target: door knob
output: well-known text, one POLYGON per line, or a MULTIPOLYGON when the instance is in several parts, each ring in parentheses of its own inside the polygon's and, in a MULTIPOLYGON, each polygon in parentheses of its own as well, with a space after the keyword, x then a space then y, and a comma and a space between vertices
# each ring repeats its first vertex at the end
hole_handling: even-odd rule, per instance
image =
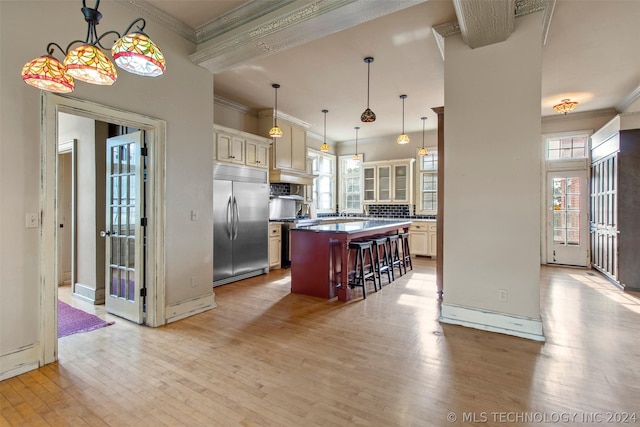
POLYGON ((107 237, 111 235, 111 232, 109 231, 101 231, 100 234, 100 236, 104 238, 105 237, 107 237))

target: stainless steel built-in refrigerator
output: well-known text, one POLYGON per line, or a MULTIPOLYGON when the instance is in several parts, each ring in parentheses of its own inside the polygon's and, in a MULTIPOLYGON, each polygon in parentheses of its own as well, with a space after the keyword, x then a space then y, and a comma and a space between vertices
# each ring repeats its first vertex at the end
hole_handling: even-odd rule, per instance
POLYGON ((267 182, 267 171, 221 164, 214 164, 213 198, 214 252, 214 279, 213 286, 217 286, 268 272, 268 228, 269 206, 269 186, 267 182))

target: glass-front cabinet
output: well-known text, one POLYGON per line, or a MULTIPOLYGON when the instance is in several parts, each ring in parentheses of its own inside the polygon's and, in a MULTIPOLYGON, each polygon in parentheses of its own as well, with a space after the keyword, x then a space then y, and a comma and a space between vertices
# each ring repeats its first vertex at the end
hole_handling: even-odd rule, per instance
POLYGON ((363 201, 364 203, 376 201, 376 166, 371 166, 369 167, 363 167, 363 173, 364 193, 363 201))
POLYGON ((399 160, 372 162, 367 162, 363 164, 363 183, 364 187, 363 198, 363 203, 405 204, 409 204, 413 202, 413 166, 416 159, 401 159, 399 160))

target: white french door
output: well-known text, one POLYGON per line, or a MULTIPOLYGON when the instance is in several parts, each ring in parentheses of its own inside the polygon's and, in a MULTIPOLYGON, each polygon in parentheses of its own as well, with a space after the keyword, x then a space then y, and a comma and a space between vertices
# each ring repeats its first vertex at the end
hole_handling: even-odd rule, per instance
POLYGON ((548 172, 547 177, 547 263, 580 266, 589 266, 589 227, 588 218, 589 208, 588 204, 589 190, 586 171, 564 171, 560 172, 548 172))
POLYGON ((144 173, 145 165, 142 150, 144 143, 144 132, 136 132, 107 139, 106 196, 106 229, 100 233, 105 239, 106 267, 106 290, 105 303, 107 312, 127 319, 137 323, 143 323, 144 295, 144 226, 144 173))

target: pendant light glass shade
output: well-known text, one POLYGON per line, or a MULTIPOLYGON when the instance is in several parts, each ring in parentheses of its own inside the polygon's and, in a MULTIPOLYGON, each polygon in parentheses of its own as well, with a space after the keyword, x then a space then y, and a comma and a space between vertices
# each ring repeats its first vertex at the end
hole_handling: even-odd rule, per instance
POLYGON ((82 45, 70 51, 64 59, 64 64, 67 73, 76 79, 89 83, 100 85, 111 85, 117 80, 117 71, 112 61, 98 48, 92 45, 82 45))
POLYGON ((120 68, 137 75, 154 77, 161 75, 165 72, 166 64, 164 56, 158 46, 145 35, 141 33, 132 33, 122 37, 116 41, 111 50, 115 62, 120 68))
POLYGON ((423 121, 422 138, 422 146, 418 151, 418 155, 420 156, 424 156, 428 155, 428 151, 427 150, 424 146, 425 134, 425 123, 427 119, 427 117, 421 117, 422 123, 423 121))
POLYGON ((361 121, 367 123, 376 121, 376 116, 374 112, 369 108, 370 95, 370 63, 374 61, 374 57, 366 57, 364 60, 367 65, 368 69, 367 80, 367 107, 361 115, 361 121))
POLYGON ((405 100, 407 97, 407 95, 399 95, 402 100, 402 133, 398 136, 397 141, 398 144, 407 144, 411 141, 410 140, 407 134, 405 134, 404 129, 404 106, 405 100))
POLYGON ((328 110, 327 109, 323 109, 322 112, 324 115, 324 136, 323 143, 320 148, 321 153, 322 152, 326 152, 330 151, 330 147, 326 142, 326 115, 328 112, 328 110))
POLYGON ((28 84, 37 88, 56 93, 69 93, 73 91, 75 85, 73 77, 67 74, 64 65, 54 57, 49 55, 43 55, 25 64, 22 70, 22 79, 28 84))
POLYGON ((359 131, 360 127, 354 127, 355 131, 356 131, 355 148, 355 153, 352 159, 352 160, 357 162, 361 161, 361 158, 358 152, 358 129, 359 131))
POLYGON ((270 130, 269 132, 269 136, 273 138, 277 138, 282 137, 282 131, 277 125, 277 91, 280 86, 279 84, 272 84, 273 89, 274 88, 275 92, 275 96, 274 117, 273 126, 270 130))

